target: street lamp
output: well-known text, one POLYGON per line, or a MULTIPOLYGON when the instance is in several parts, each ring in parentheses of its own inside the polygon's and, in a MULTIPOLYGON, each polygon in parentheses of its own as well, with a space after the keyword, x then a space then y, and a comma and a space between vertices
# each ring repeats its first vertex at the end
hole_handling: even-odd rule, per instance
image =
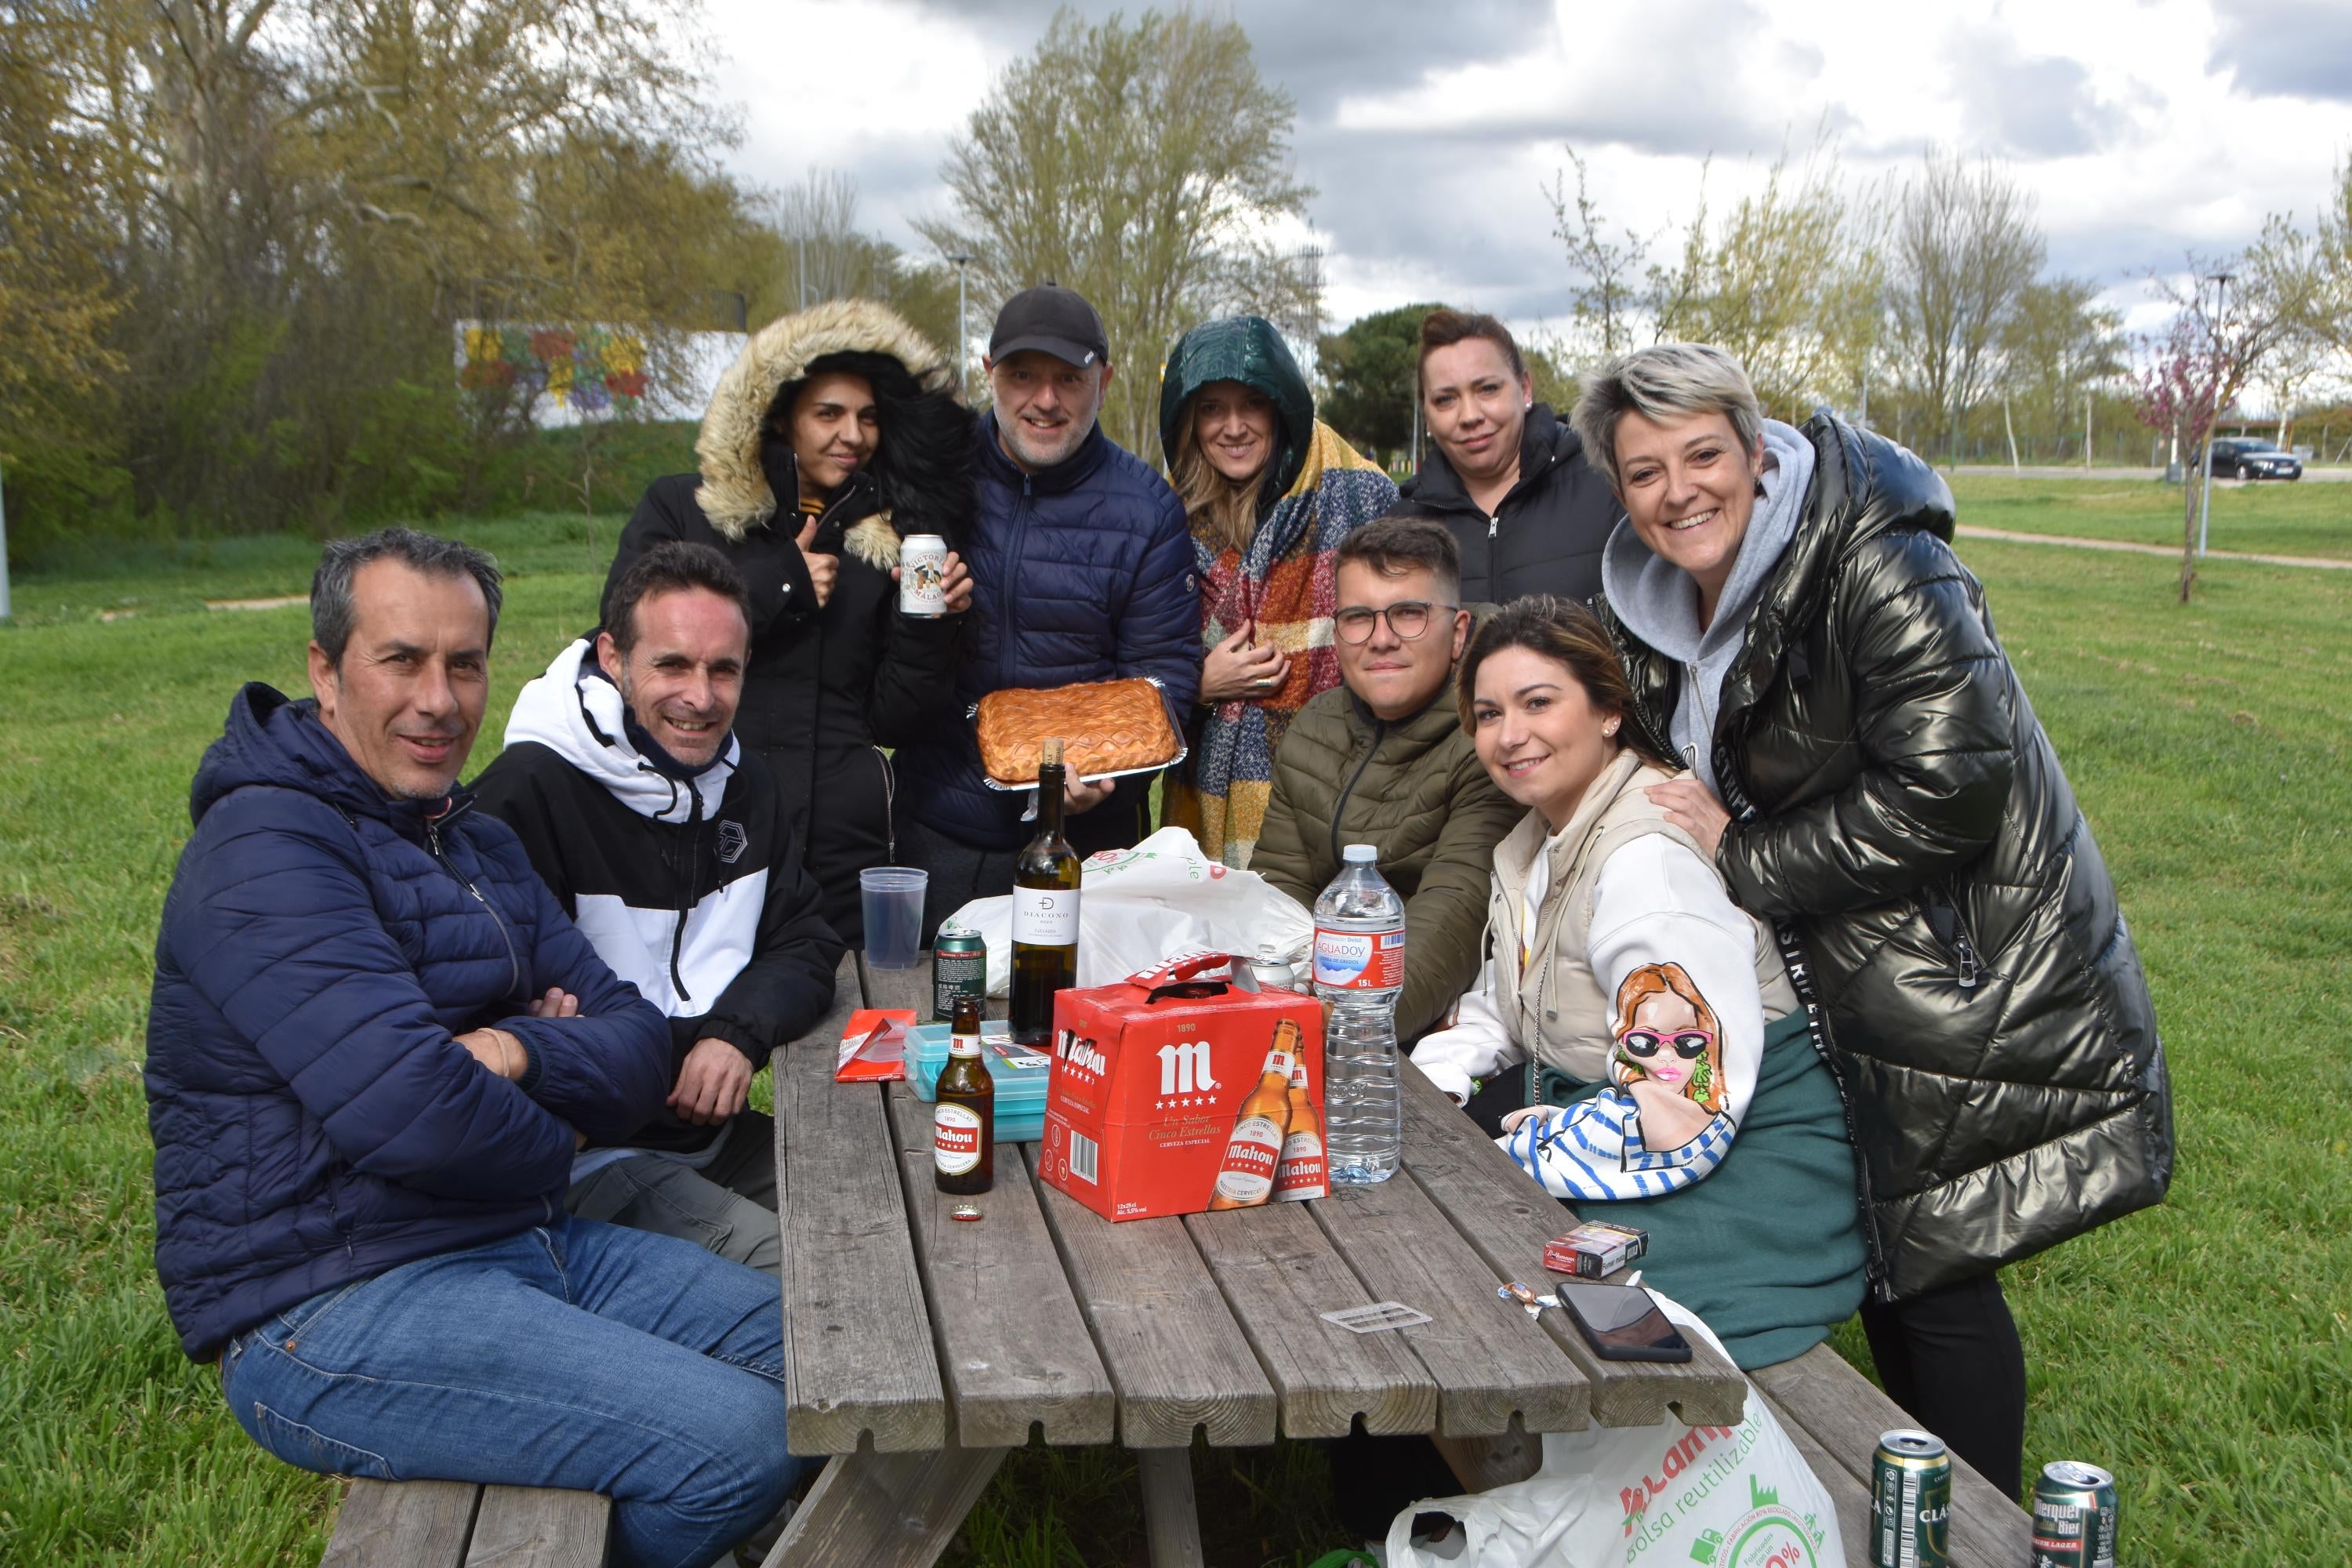
POLYGON ((2233 275, 2226 273, 2209 275, 2217 285, 2217 300, 2212 333, 2216 341, 2212 366, 2215 378, 2212 405, 2204 443, 2202 492, 2196 555, 2200 560, 2206 556, 2210 520, 2210 505, 2213 459, 2213 441, 2221 403, 2221 384, 2219 338, 2225 311, 2226 289, 2233 275))
POLYGON ((960 388, 968 405, 971 401, 968 374, 969 342, 965 313, 966 295, 966 268, 975 258, 969 254, 954 254, 944 257, 958 268, 959 298, 957 327, 958 342, 958 363, 960 388))

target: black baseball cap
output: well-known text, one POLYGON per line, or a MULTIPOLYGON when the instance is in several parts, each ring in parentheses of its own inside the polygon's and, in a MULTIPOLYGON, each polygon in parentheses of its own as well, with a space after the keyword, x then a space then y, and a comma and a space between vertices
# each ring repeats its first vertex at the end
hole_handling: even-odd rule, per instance
POLYGON ((1028 350, 1042 351, 1082 369, 1108 360, 1107 335, 1097 311, 1076 290, 1049 283, 1022 290, 1007 301, 996 317, 989 346, 989 360, 998 362, 1013 353, 1028 350))

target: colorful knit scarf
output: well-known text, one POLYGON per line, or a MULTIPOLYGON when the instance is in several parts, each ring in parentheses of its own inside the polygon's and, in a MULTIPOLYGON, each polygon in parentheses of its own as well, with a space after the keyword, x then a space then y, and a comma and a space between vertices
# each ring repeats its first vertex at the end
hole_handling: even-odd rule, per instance
POLYGON ((1274 753, 1293 716, 1313 697, 1340 683, 1339 667, 1333 643, 1337 548, 1349 531, 1387 513, 1398 495, 1392 481, 1318 420, 1297 479, 1259 524, 1244 552, 1210 541, 1195 520, 1192 542, 1201 576, 1203 647, 1222 642, 1245 623, 1255 623, 1256 643, 1287 653, 1291 665, 1284 685, 1264 697, 1223 702, 1195 710, 1184 776, 1167 788, 1163 821, 1190 828, 1209 858, 1245 869, 1262 828, 1270 795, 1274 753))

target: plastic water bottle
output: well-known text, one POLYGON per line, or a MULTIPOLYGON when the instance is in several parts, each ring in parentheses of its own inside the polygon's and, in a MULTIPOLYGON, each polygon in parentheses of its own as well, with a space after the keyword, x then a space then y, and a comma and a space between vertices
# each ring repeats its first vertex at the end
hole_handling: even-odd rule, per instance
POLYGON ((1403 978, 1406 921, 1402 900, 1378 872, 1376 847, 1353 843, 1343 849, 1344 868, 1321 894, 1315 906, 1314 977, 1317 992, 1333 1004, 1326 1039, 1326 1142, 1330 1182, 1345 1185, 1384 1182, 1397 1171, 1401 1139, 1400 1066, 1393 1013, 1403 978))

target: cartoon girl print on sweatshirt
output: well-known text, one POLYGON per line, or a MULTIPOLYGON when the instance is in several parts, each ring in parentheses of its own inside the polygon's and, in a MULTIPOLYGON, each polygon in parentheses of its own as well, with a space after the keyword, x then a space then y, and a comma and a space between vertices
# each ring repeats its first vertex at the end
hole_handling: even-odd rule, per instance
POLYGON ((1555 1196, 1600 1201, 1651 1196, 1692 1184, 1715 1171, 1738 1133, 1727 1102, 1718 1016, 1680 963, 1660 961, 1636 966, 1620 982, 1612 1012, 1612 1087, 1567 1107, 1530 1107, 1506 1118, 1503 1147, 1555 1196))
POLYGON ((1612 1058, 1613 1074, 1642 1109, 1642 1142, 1654 1152, 1680 1148, 1702 1133, 1725 1107, 1720 1028, 1715 1013, 1684 969, 1677 963, 1647 963, 1630 972, 1619 987, 1612 1022, 1616 1043, 1612 1058))

